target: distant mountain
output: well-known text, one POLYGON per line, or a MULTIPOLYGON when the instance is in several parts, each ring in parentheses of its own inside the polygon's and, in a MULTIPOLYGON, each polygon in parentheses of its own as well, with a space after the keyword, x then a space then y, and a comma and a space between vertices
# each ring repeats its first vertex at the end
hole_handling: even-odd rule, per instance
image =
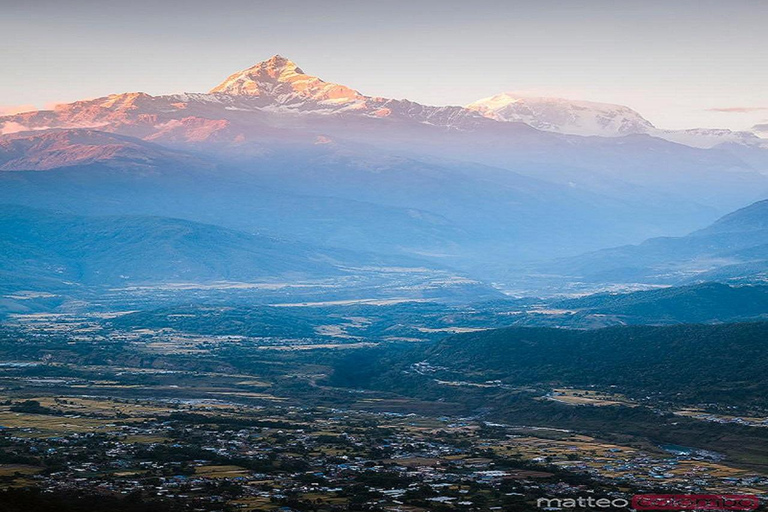
MULTIPOLYGON (((448 270, 424 267, 424 260, 397 258, 347 250, 324 248, 177 219, 146 216, 81 216, 3 204, 0 208, 0 290, 23 300, 15 291, 55 292, 75 292, 94 287, 104 287, 170 284, 199 284, 220 282, 261 283, 294 286, 313 284, 320 286, 331 279, 338 285, 346 281, 348 289, 411 287, 400 291, 401 296, 422 298, 462 293, 473 288, 482 295, 498 296, 491 289, 448 270), (411 264, 406 269, 396 264, 411 264)), ((369 290, 367 297, 377 297, 376 293, 369 290)), ((334 290, 326 290, 326 295, 330 297, 334 290)))
POLYGON ((106 285, 190 281, 281 279, 314 279, 345 274, 341 266, 356 263, 349 260, 351 253, 325 251, 302 245, 183 220, 144 216, 86 217, 13 206, 0 206, 0 268, 5 275, 29 277, 30 283, 43 279, 85 285, 106 285))
MULTIPOLYGON (((768 146, 768 140, 748 131, 735 131, 727 129, 705 128, 699 128, 676 130, 657 129, 647 133, 650 135, 693 147, 729 149, 731 145, 735 146, 733 153, 738 154, 741 149, 747 148, 758 149, 764 156, 768 146)), ((761 169, 765 171, 764 165, 761 169)))
MULTIPOLYGON (((194 93, 154 96, 143 93, 127 93, 56 106, 55 110, 23 113, 0 118, 0 134, 55 128, 96 128, 155 140, 197 142, 227 142, 239 144, 253 139, 254 135, 283 137, 289 134, 283 128, 297 127, 297 119, 275 126, 273 114, 330 114, 372 119, 385 119, 390 129, 403 122, 415 122, 443 128, 466 131, 501 129, 495 121, 524 123, 537 129, 565 134, 611 137, 636 134, 646 134, 696 147, 709 148, 724 143, 737 143, 749 146, 766 146, 765 141, 750 132, 734 132, 723 129, 662 130, 655 127, 634 110, 620 105, 555 98, 529 97, 506 93, 479 100, 467 106, 426 106, 410 101, 367 96, 351 88, 306 74, 295 62, 276 54, 271 58, 230 76, 206 94, 194 93)), ((311 130, 313 122, 305 120, 298 125, 311 130)))
POLYGON ((743 146, 768 149, 768 141, 751 132, 700 128, 681 130, 666 130, 657 128, 633 109, 621 105, 547 97, 532 97, 510 93, 503 93, 468 104, 467 108, 495 120, 506 122, 521 122, 541 130, 567 134, 588 136, 617 137, 636 134, 645 134, 694 147, 710 148, 723 144, 733 143, 743 146))
POLYGON ((296 105, 312 102, 316 108, 322 104, 330 109, 334 106, 344 108, 366 108, 365 102, 366 98, 359 92, 342 85, 326 82, 316 77, 305 74, 295 63, 279 55, 275 55, 271 58, 245 70, 235 73, 209 92, 213 94, 219 93, 236 96, 248 96, 261 99, 265 102, 276 103, 283 105, 296 105))
MULTIPOLYGON (((324 246, 431 260, 433 265, 455 267, 492 280, 502 276, 511 263, 564 256, 664 235, 677 235, 705 225, 725 212, 768 196, 768 177, 760 172, 764 151, 756 147, 738 155, 731 150, 694 148, 640 133, 619 137, 586 137, 543 131, 523 123, 499 121, 480 111, 456 106, 433 106, 367 95, 308 74, 287 58, 276 56, 229 77, 209 92, 153 96, 143 93, 126 93, 61 105, 53 109, 0 117, 0 202, 86 214, 147 215, 180 218, 324 246)), ((642 118, 620 108, 617 114, 643 126, 642 118)))
MULTIPOLYGON (((73 163, 54 172, 0 172, 0 201, 91 215, 151 215, 181 218, 325 246, 436 260, 438 264, 466 268, 484 265, 479 257, 501 264, 511 258, 530 260, 546 248, 557 253, 582 251, 639 236, 645 226, 685 209, 679 205, 662 206, 641 215, 636 212, 646 206, 635 201, 631 205, 590 192, 550 183, 494 167, 453 161, 409 158, 369 148, 325 144, 281 150, 236 163, 191 153, 162 166, 147 167, 144 160, 73 163), (620 233, 614 228, 619 220, 623 220, 620 233)), ((689 206, 694 212, 706 209, 689 206)))
POLYGON ((593 282, 611 282, 678 283, 709 281, 734 281, 761 282, 768 278, 768 199, 743 208, 723 217, 708 227, 683 237, 669 238, 654 238, 635 246, 626 246, 603 250, 556 262, 549 269, 556 272, 569 275, 571 279, 585 280, 593 282))
POLYGON ((740 233, 753 235, 764 231, 768 231, 768 200, 757 202, 751 205, 729 214, 723 217, 708 227, 694 233, 693 235, 706 236, 710 236, 719 234, 740 233))
POLYGON ((313 131, 314 115, 348 115, 371 119, 392 118, 444 127, 468 128, 489 123, 483 116, 461 107, 430 107, 407 101, 365 96, 343 85, 326 82, 317 77, 305 74, 294 62, 276 54, 269 59, 232 75, 208 93, 189 93, 159 96, 151 96, 141 92, 119 94, 57 106, 54 110, 23 113, 0 118, 1 133, 58 128, 96 128, 154 140, 241 144, 262 137, 284 139, 292 136, 301 138, 313 131), (275 116, 294 115, 276 123, 275 116), (310 118, 296 118, 295 114, 304 114, 310 118))
POLYGON ((49 170, 80 165, 87 165, 101 163, 109 167, 118 168, 129 166, 135 169, 151 169, 172 164, 193 163, 199 165, 199 160, 185 154, 130 137, 83 128, 83 129, 49 130, 38 134, 28 132, 24 133, 17 133, 0 138, 0 171, 33 170, 49 170))
POLYGON ((655 129, 652 124, 635 111, 625 106, 585 101, 576 101, 557 98, 519 96, 512 93, 502 93, 495 96, 479 100, 466 106, 471 110, 474 110, 490 118, 506 122, 521 122, 542 130, 569 134, 611 137, 651 132, 655 129))

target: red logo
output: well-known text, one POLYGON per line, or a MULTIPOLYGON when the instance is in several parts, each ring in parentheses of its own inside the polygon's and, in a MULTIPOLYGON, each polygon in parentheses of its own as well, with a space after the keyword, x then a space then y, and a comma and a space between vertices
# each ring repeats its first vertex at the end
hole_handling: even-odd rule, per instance
POLYGON ((757 509, 759 505, 759 499, 753 495, 722 495, 700 494, 683 495, 665 494, 646 494, 632 496, 632 507, 636 510, 726 510, 749 511, 757 509))

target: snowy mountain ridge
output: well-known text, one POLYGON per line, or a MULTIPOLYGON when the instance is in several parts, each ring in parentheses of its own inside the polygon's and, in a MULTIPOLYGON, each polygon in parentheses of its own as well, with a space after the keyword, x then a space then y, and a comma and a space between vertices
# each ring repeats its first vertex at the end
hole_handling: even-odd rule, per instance
POLYGON ((645 134, 693 147, 708 148, 724 143, 735 143, 744 145, 768 148, 768 142, 751 132, 720 129, 697 128, 681 130, 667 130, 658 128, 636 111, 623 105, 548 97, 538 97, 522 95, 510 92, 504 92, 469 104, 465 107, 499 122, 522 122, 540 130, 572 135, 610 137, 617 137, 635 134, 645 134))
MULTIPOLYGON (((234 114, 259 116, 270 115, 335 115, 397 120, 462 131, 474 131, 498 123, 523 123, 538 130, 569 135, 611 137, 644 134, 693 147, 710 148, 727 142, 757 148, 768 148, 768 141, 752 133, 717 129, 664 130, 656 127, 631 108, 613 104, 542 97, 529 97, 506 93, 479 100, 466 106, 429 106, 409 101, 367 96, 351 88, 307 74, 294 62, 278 54, 251 67, 233 74, 206 93, 188 93, 154 96, 140 92, 118 94, 60 105, 52 110, 34 111, 0 117, 0 135, 57 128, 87 128, 122 133, 152 140, 163 138, 172 128, 174 140, 201 141, 230 127, 234 116, 240 124, 247 119, 234 114), (185 126, 192 126, 192 133, 182 134, 185 126)), ((242 133, 231 133, 233 140, 241 138, 242 133)))

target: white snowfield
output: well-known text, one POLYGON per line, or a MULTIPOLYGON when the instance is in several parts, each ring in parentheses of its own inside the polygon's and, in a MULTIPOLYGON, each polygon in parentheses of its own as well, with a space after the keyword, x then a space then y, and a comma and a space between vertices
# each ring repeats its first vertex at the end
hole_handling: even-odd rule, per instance
POLYGON ((503 122, 522 122, 540 130, 573 135, 611 137, 617 137, 635 134, 645 134, 693 147, 710 148, 723 143, 735 143, 749 146, 768 147, 768 141, 751 132, 700 128, 681 130, 667 130, 658 128, 636 111, 628 107, 614 104, 547 97, 528 96, 507 92, 479 100, 466 106, 488 118, 503 122))

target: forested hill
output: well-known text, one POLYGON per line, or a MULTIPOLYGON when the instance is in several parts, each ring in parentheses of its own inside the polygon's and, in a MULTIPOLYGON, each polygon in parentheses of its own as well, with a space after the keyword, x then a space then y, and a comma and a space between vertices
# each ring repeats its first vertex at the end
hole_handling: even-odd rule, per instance
POLYGON ((764 355, 768 338, 768 322, 717 325, 641 326, 616 327, 589 331, 537 328, 510 328, 463 334, 450 337, 427 349, 423 356, 429 363, 487 379, 499 379, 518 384, 546 382, 567 385, 615 385, 624 389, 675 396, 686 401, 721 401, 757 404, 765 402, 765 391, 768 387, 768 358, 764 355))
POLYGON ((598 294, 572 299, 564 300, 552 303, 553 308, 605 315, 617 315, 628 323, 639 324, 732 322, 762 320, 768 316, 768 286, 762 285, 734 286, 718 283, 703 283, 697 285, 656 289, 620 294, 598 294))

